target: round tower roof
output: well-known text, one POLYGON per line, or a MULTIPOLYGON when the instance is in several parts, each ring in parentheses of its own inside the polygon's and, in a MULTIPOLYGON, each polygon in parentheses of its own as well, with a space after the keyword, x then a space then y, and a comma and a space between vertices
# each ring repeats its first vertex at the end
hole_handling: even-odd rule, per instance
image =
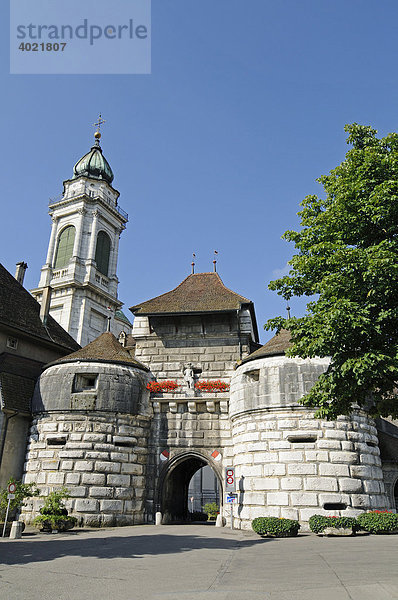
POLYGON ((241 361, 243 363, 262 358, 273 356, 284 355, 286 351, 290 345, 291 335, 289 331, 283 329, 272 338, 264 345, 260 348, 253 352, 241 361))
POLYGON ((140 369, 145 371, 149 371, 149 369, 133 357, 126 348, 125 349, 111 332, 105 332, 95 339, 95 340, 79 350, 50 363, 45 366, 46 369, 52 366, 67 363, 97 362, 115 364, 122 364, 140 369))
POLYGON ((106 158, 103 156, 102 149, 99 144, 99 138, 97 137, 95 143, 87 154, 84 155, 75 165, 73 170, 74 172, 73 179, 82 176, 97 179, 104 180, 111 184, 114 178, 112 170, 106 158))

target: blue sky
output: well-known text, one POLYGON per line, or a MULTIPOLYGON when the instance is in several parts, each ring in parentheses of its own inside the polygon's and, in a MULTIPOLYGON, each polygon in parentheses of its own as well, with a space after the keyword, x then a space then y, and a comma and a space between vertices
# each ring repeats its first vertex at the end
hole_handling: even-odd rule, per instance
MULTIPOLYGON (((119 261, 119 296, 127 307, 172 289, 189 273, 192 251, 197 255, 197 271, 211 270, 214 249, 219 252, 218 270, 226 286, 254 301, 263 342, 270 336, 261 329, 267 318, 286 312, 284 302, 266 286, 284 268, 294 247, 279 238, 286 229, 297 228, 299 203, 307 194, 323 192, 315 179, 340 163, 346 152, 344 125, 353 121, 374 126, 383 135, 396 129, 398 114, 397 52, 398 4, 391 1, 341 0, 152 0, 152 75, 9 75, 8 14, 3 2, 1 25, 1 141, 2 163, 1 262, 13 273, 17 261, 26 260, 29 265, 25 282, 28 288, 36 287, 50 236, 50 220, 47 214, 48 199, 62 193, 62 181, 71 176, 74 163, 91 147, 94 122, 101 111, 105 120, 101 147, 115 174, 114 186, 121 192, 120 205, 131 217, 121 239, 119 261)), ((301 301, 291 300, 293 314, 303 314, 304 306, 301 301)))

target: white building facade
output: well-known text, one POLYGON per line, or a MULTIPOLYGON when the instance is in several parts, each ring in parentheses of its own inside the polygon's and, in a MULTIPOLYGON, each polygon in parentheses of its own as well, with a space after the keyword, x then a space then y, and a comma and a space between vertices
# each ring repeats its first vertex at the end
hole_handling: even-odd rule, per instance
POLYGON ((119 192, 112 186, 113 174, 100 146, 100 132, 95 133, 95 143, 89 152, 75 164, 73 178, 64 181, 64 191, 61 197, 50 202, 49 213, 52 219, 52 228, 46 261, 42 268, 39 286, 31 292, 39 303, 49 302, 49 312, 72 337, 83 347, 108 329, 118 337, 123 330, 127 334, 132 332, 128 320, 120 310, 122 304, 118 299, 118 285, 117 270, 119 238, 128 220, 128 215, 118 205, 119 192))

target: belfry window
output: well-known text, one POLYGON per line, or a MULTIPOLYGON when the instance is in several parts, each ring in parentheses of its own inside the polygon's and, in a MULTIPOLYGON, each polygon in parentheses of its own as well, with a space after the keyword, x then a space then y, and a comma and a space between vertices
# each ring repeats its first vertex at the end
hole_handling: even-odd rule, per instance
POLYGON ((58 269, 67 266, 70 259, 73 255, 73 251, 75 238, 75 226, 67 226, 61 233, 58 240, 58 244, 54 264, 54 269, 58 269))
POLYGON ((95 259, 98 271, 104 275, 108 276, 111 242, 109 236, 103 231, 99 231, 97 238, 97 243, 96 248, 95 259))

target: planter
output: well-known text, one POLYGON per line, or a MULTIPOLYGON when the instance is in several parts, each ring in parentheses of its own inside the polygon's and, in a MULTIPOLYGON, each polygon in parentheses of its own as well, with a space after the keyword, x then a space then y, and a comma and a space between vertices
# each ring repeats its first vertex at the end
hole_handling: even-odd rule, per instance
POLYGON ((327 527, 317 535, 321 535, 329 537, 338 537, 351 536, 355 535, 355 533, 351 527, 347 528, 341 527, 343 528, 335 527, 327 527))
POLYGON ((298 533, 299 532, 279 532, 281 533, 273 534, 265 534, 261 535, 261 537, 266 538, 280 538, 297 537, 298 533))
POLYGON ((57 519, 56 523, 51 521, 50 519, 45 520, 35 525, 39 527, 41 532, 51 533, 55 533, 67 531, 73 528, 76 524, 76 520, 73 516, 69 518, 61 519, 57 519))

